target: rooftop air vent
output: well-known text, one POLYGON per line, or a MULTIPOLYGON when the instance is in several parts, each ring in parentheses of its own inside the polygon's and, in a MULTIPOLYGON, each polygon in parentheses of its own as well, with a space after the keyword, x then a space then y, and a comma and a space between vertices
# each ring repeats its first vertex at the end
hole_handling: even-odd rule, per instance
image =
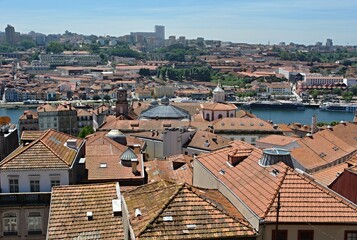
POLYGON ((87 212, 86 214, 88 221, 89 221, 93 220, 93 213, 91 212, 87 212))
POLYGON ((310 133, 308 133, 307 132, 306 137, 308 137, 312 139, 313 137, 314 136, 310 133))
POLYGON ((122 204, 121 199, 112 199, 112 208, 114 216, 120 216, 122 213, 122 204))
POLYGON ((172 222, 173 221, 173 217, 171 216, 164 216, 163 219, 164 222, 172 222))
POLYGON ((135 208, 135 217, 141 217, 142 215, 142 213, 138 207, 136 210, 135 208))
POLYGON ((77 140, 75 139, 68 139, 66 142, 67 147, 73 149, 77 149, 77 140))
POLYGON ((259 160, 259 164, 263 166, 268 166, 276 164, 280 162, 282 162, 289 166, 293 168, 293 165, 290 153, 290 151, 283 149, 275 148, 271 148, 269 149, 264 149, 262 158, 259 160))

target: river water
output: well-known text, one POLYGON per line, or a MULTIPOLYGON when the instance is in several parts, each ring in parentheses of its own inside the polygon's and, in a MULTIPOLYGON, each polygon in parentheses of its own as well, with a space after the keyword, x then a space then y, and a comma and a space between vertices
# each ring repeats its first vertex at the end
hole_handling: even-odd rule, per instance
MULTIPOLYGON (((255 109, 251 112, 256 115, 256 116, 265 120, 271 120, 275 123, 292 123, 297 122, 308 125, 311 124, 312 115, 317 114, 317 122, 325 122, 329 123, 333 121, 352 121, 354 117, 354 113, 348 112, 338 112, 322 111, 317 108, 306 108, 305 111, 276 110, 269 110, 255 109)), ((11 122, 17 124, 19 117, 23 114, 24 108, 14 109, 6 109, 0 107, 0 116, 8 116, 11 118, 11 122)), ((35 111, 37 109, 30 109, 35 111)))

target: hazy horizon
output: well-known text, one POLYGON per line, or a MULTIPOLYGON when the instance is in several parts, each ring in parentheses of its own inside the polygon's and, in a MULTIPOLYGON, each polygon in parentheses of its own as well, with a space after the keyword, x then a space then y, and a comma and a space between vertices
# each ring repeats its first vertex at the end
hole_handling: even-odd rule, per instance
POLYGON ((14 26, 16 31, 23 33, 33 31, 47 34, 56 33, 64 33, 66 30, 80 34, 88 35, 92 34, 101 36, 105 35, 116 36, 126 35, 132 32, 144 32, 154 31, 154 25, 164 25, 166 29, 166 38, 171 35, 180 36, 185 36, 189 39, 200 37, 225 41, 269 44, 277 44, 282 41, 288 44, 292 42, 310 45, 319 42, 325 43, 327 38, 332 38, 335 45, 357 45, 357 31, 355 31, 357 20, 357 2, 349 0, 342 0, 338 2, 328 2, 320 0, 305 0, 288 2, 281 0, 220 0, 192 1, 184 0, 172 2, 173 1, 154 0, 150 1, 136 0, 128 2, 81 0, 56 2, 40 0, 29 1, 19 0, 14 4, 4 0, 0 0, 2 11, 0 20, 3 24, 0 28, 3 32, 7 24, 14 26))

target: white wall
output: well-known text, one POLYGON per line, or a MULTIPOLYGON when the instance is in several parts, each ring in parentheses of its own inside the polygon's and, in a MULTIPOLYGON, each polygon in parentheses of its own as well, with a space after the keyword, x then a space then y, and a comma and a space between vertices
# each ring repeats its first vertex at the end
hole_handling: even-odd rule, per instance
POLYGON ((219 119, 219 115, 221 114, 223 119, 224 118, 228 118, 226 117, 230 118, 231 116, 229 115, 233 114, 233 117, 237 116, 235 114, 236 110, 226 111, 215 111, 207 110, 203 110, 203 118, 206 119, 206 115, 209 114, 209 121, 211 121, 219 119), (227 113, 228 111, 228 115, 227 117, 227 113))
POLYGON ((36 171, 30 170, 25 171, 23 170, 20 171, 1 171, 0 173, 1 185, 1 189, 3 193, 9 193, 9 178, 12 178, 12 176, 18 176, 19 184, 19 192, 30 192, 30 176, 38 175, 40 182, 40 192, 51 192, 51 175, 59 175, 61 185, 69 185, 69 174, 68 170, 34 170, 36 171))

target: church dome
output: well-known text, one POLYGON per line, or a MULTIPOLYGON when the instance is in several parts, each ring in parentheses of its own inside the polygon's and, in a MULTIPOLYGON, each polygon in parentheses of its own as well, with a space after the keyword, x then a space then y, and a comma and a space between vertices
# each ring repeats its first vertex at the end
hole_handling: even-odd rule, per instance
POLYGON ((219 83, 217 86, 213 91, 213 93, 224 93, 224 91, 221 87, 219 83))
POLYGON ((168 99, 165 95, 161 100, 161 104, 165 105, 169 105, 169 97, 168 99))

